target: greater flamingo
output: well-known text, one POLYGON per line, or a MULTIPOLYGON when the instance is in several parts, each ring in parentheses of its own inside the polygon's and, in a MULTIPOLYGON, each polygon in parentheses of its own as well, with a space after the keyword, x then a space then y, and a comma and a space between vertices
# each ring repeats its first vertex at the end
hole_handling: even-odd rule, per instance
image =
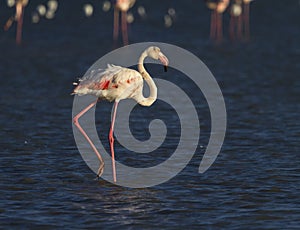
POLYGON ((73 118, 73 122, 89 143, 100 161, 100 165, 97 174, 97 179, 102 175, 104 168, 104 162, 100 154, 91 140, 79 124, 79 118, 95 105, 100 100, 114 101, 114 106, 111 126, 109 134, 109 140, 112 160, 113 178, 114 182, 116 182, 116 174, 114 150, 114 139, 113 134, 117 108, 119 101, 123 99, 130 98, 135 99, 141 106, 151 106, 157 98, 157 88, 153 80, 144 67, 143 64, 144 59, 148 56, 156 60, 160 60, 163 65, 167 67, 169 62, 166 56, 162 53, 158 47, 152 46, 144 51, 141 55, 138 62, 138 71, 131 69, 113 65, 109 65, 106 69, 102 71, 85 78, 81 79, 79 84, 75 83, 76 87, 73 92, 73 94, 84 95, 88 94, 96 96, 97 100, 92 103, 84 109, 73 118), (143 79, 149 85, 150 91, 149 97, 145 98, 143 95, 143 79))
POLYGON ((27 4, 28 4, 28 0, 18 0, 16 3, 15 8, 16 6, 16 11, 15 16, 10 17, 6 23, 4 27, 4 30, 8 30, 12 24, 15 19, 17 21, 17 25, 16 42, 19 46, 20 45, 22 41, 22 29, 23 23, 24 9, 27 4))
POLYGON ((210 37, 218 43, 219 43, 222 41, 223 37, 223 21, 222 19, 224 11, 226 10, 229 4, 229 0, 220 0, 216 2, 214 1, 208 0, 206 3, 208 8, 212 10, 211 17, 211 26, 210 37))
POLYGON ((249 17, 250 11, 250 2, 254 0, 243 0, 243 9, 244 13, 243 17, 244 27, 245 37, 246 41, 249 41, 250 39, 250 21, 249 19, 250 15, 249 17))
POLYGON ((230 14, 231 14, 229 26, 229 32, 231 40, 236 40, 237 37, 240 40, 242 36, 242 11, 241 0, 235 0, 235 1, 231 6, 230 14))
POLYGON ((217 3, 214 1, 209 0, 207 1, 206 2, 207 7, 211 10, 211 16, 210 33, 210 38, 213 40, 215 40, 216 34, 216 9, 217 3))
POLYGON ((216 10, 217 14, 216 19, 217 23, 216 24, 216 40, 219 44, 222 41, 223 37, 223 14, 224 12, 227 8, 229 4, 229 0, 220 0, 217 4, 216 10))
POLYGON ((116 0, 116 2, 114 8, 114 21, 113 38, 115 43, 117 42, 119 33, 119 11, 121 11, 121 26, 123 42, 124 45, 128 45, 128 40, 127 21, 127 11, 134 5, 136 0, 116 0))

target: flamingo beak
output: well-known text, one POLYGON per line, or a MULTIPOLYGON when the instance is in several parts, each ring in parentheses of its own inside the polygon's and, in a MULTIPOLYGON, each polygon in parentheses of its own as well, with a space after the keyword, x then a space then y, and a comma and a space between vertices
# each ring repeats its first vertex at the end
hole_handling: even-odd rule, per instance
POLYGON ((159 52, 159 57, 158 58, 164 66, 164 71, 167 72, 167 69, 169 62, 168 58, 161 52, 159 52))

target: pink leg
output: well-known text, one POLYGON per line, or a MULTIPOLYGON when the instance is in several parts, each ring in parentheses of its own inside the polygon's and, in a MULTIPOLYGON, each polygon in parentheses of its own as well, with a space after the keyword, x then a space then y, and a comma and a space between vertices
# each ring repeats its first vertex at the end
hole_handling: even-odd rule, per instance
POLYGON ((232 41, 235 40, 234 26, 236 25, 234 25, 235 23, 235 16, 231 15, 230 20, 229 26, 229 30, 230 38, 232 41))
POLYGON ((220 36, 219 41, 222 42, 223 38, 223 14, 221 14, 219 15, 220 19, 219 17, 219 22, 220 26, 219 24, 220 35, 219 38, 220 36))
POLYGON ((104 162, 100 154, 91 140, 82 128, 79 123, 79 118, 83 115, 94 106, 95 106, 98 100, 98 98, 96 101, 92 103, 79 113, 73 118, 73 121, 76 126, 89 143, 91 146, 93 150, 97 156, 100 162, 100 165, 97 174, 97 178, 99 178, 102 174, 104 170, 104 162))
POLYGON ((244 19, 243 17, 244 21, 243 19, 244 22, 245 36, 246 41, 249 41, 250 37, 250 33, 249 18, 249 3, 248 3, 244 5, 244 19))
POLYGON ((127 21, 127 12, 123 11, 122 14, 122 31, 123 43, 124 45, 128 45, 128 36, 127 21))
POLYGON ((216 41, 217 43, 221 43, 223 35, 223 30, 222 26, 223 28, 222 21, 222 15, 221 13, 217 13, 217 36, 216 41))
POLYGON ((118 39, 119 29, 119 10, 115 8, 114 11, 114 22, 113 37, 115 43, 116 43, 118 39))
POLYGON ((17 27, 16 42, 19 46, 20 45, 22 40, 22 33, 23 17, 23 8, 22 6, 21 10, 17 23, 17 27))
POLYGON ((211 40, 215 40, 216 36, 216 11, 214 10, 212 10, 211 15, 211 23, 210 32, 210 36, 211 40))
POLYGON ((116 182, 116 171, 115 162, 114 145, 114 136, 113 138, 114 127, 116 115, 117 107, 118 106, 118 102, 116 101, 114 105, 114 109, 113 113, 111 126, 109 134, 110 148, 111 149, 112 161, 113 178, 114 182, 116 182))
POLYGON ((237 37, 240 41, 242 38, 243 25, 242 22, 242 17, 241 15, 237 17, 237 37))
POLYGON ((15 17, 13 16, 11 17, 7 20, 7 21, 4 26, 4 31, 7 31, 11 26, 15 19, 15 17))

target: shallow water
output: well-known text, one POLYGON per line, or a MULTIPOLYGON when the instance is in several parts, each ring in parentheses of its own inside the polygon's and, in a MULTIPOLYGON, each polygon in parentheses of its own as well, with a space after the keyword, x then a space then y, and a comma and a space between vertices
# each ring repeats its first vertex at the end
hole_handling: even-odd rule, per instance
MULTIPOLYGON (((30 23, 30 12, 36 7, 32 2, 28 9, 24 24, 24 42, 20 48, 14 45, 14 27, 6 33, 0 31, 0 50, 1 104, 0 123, 1 131, 0 198, 0 227, 30 228, 34 227, 55 228, 113 228, 146 229, 161 228, 171 229, 184 228, 275 229, 298 229, 300 224, 299 180, 300 176, 299 139, 300 133, 299 112, 300 85, 298 80, 299 74, 300 35, 299 28, 299 2, 295 1, 255 1, 251 6, 252 38, 249 43, 233 44, 227 40, 220 46, 213 45, 208 39, 209 13, 202 2, 197 7, 192 0, 189 4, 171 1, 160 1, 160 5, 146 1, 137 1, 148 9, 148 19, 144 21, 136 17, 135 23, 130 26, 130 42, 159 41, 174 44, 193 52, 210 68, 219 84, 225 98, 228 120, 226 137, 221 153, 211 168, 203 174, 198 174, 197 170, 209 138, 210 126, 209 110, 205 101, 197 91, 187 90, 201 116, 201 137, 195 156, 187 167, 173 179, 158 186, 142 189, 132 189, 115 186, 103 180, 94 181, 95 175, 83 161, 74 141, 71 118, 73 98, 70 94, 73 81, 84 74, 95 61, 113 48, 111 22, 113 12, 105 13, 98 10, 93 18, 85 19, 80 8, 84 1, 76 1, 72 7, 65 1, 61 2, 55 19, 51 21, 44 20, 36 26, 30 23), (177 11, 177 20, 171 29, 164 29, 163 16, 171 4, 177 11)), ((161 118, 168 123, 168 138, 156 153, 138 155, 128 152, 116 143, 116 149, 120 162, 128 165, 146 167, 160 163, 169 156, 178 143, 178 120, 175 115, 166 119, 162 113, 161 118)), ((108 150, 107 136, 111 104, 105 102, 97 105, 96 117, 98 133, 108 150)), ((132 129, 135 136, 142 141, 149 137, 147 122, 141 122, 141 116, 148 112, 138 107, 137 112, 133 118, 132 129)), ((179 76, 173 76, 173 81, 181 85, 184 90, 195 86, 186 80, 184 84, 179 76)), ((12 12, 0 5, 0 18, 2 23, 12 12)), ((159 101, 150 111, 157 112, 166 105, 159 101)))

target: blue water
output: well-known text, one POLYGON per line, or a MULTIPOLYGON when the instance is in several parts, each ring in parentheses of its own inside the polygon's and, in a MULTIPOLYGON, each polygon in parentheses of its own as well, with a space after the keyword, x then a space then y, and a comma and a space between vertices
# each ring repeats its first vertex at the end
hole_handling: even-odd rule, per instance
MULTIPOLYGON (((70 94, 73 81, 84 74, 97 59, 113 49, 112 34, 112 11, 105 13, 101 11, 101 4, 96 1, 89 1, 98 5, 92 18, 84 18, 82 11, 83 1, 61 1, 55 19, 42 21, 37 24, 31 24, 30 17, 37 4, 32 0, 26 9, 22 46, 18 47, 14 44, 15 24, 8 32, 0 31, 0 54, 1 102, 0 125, 1 129, 0 188, 0 228, 77 228, 180 229, 220 228, 237 229, 300 229, 300 203, 299 198, 300 176, 299 139, 300 135, 299 110, 300 89, 299 72, 300 47, 299 14, 300 6, 298 1, 256 1, 251 4, 251 39, 249 43, 231 43, 227 38, 228 15, 225 16, 225 42, 217 47, 208 39, 210 14, 202 1, 138 1, 132 11, 137 19, 130 26, 130 42, 158 41, 174 44, 193 52, 210 68, 218 82, 223 93, 227 109, 228 125, 225 141, 221 153, 211 168, 203 174, 198 174, 197 170, 209 138, 210 124, 209 110, 204 98, 194 98, 193 100, 202 119, 201 136, 197 152, 188 166, 174 178, 163 184, 143 189, 132 189, 115 186, 103 180, 94 181, 95 175, 83 161, 74 141, 71 118, 73 98, 70 94), (163 24, 163 17, 170 5, 176 9, 177 18, 172 28, 166 29, 163 24), (149 15, 146 20, 139 19, 135 8, 144 4, 149 15)), ((159 163, 171 154, 167 150, 176 148, 178 139, 170 137, 158 152, 139 156, 129 153, 116 143, 116 150, 123 164, 136 165, 138 161, 145 167, 159 163)), ((97 106, 97 119, 103 126, 97 126, 99 135, 108 147, 107 134, 110 124, 99 120, 102 115, 109 121, 110 103, 97 106)), ((13 10, 0 4, 0 19, 1 25, 12 14, 13 10)), ((142 140, 148 138, 149 133, 141 134, 141 122, 131 128, 137 137, 142 140)), ((184 90, 194 86, 187 81, 182 82, 179 75, 173 78, 184 90)), ((168 125, 171 135, 177 136, 178 119, 168 125)), ((191 90, 187 93, 192 97, 200 94, 191 90)), ((163 106, 160 102, 154 106, 163 106)))

